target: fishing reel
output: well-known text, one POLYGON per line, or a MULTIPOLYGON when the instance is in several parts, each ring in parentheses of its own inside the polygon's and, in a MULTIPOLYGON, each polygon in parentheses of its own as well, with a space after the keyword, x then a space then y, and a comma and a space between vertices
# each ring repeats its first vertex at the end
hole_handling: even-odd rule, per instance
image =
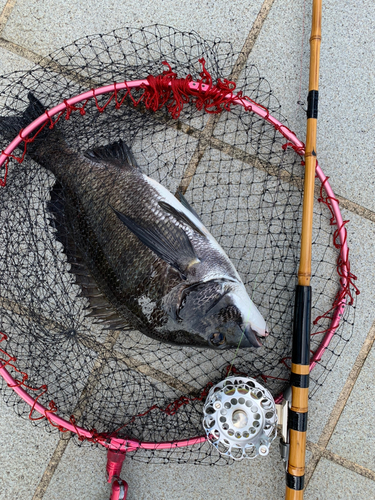
POLYGON ((247 458, 252 459, 258 456, 268 456, 270 445, 277 435, 278 414, 272 394, 255 380, 250 378, 236 376, 228 378, 212 387, 205 402, 203 424, 209 442, 223 455, 236 460, 247 458))

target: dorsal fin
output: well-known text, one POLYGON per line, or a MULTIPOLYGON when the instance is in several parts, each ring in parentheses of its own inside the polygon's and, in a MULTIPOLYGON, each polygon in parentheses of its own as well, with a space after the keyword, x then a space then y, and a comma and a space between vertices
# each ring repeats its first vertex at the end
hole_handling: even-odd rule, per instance
POLYGON ((92 149, 85 152, 84 156, 92 161, 97 162, 119 160, 126 165, 131 166, 138 170, 140 169, 131 150, 121 139, 119 141, 92 149))

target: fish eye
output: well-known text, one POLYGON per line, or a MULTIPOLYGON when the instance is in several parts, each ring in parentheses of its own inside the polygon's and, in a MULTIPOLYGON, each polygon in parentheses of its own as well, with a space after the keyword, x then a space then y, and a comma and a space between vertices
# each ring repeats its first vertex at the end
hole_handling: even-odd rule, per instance
POLYGON ((225 343, 225 338, 224 334, 217 332, 212 334, 209 340, 212 345, 217 346, 221 345, 225 343))

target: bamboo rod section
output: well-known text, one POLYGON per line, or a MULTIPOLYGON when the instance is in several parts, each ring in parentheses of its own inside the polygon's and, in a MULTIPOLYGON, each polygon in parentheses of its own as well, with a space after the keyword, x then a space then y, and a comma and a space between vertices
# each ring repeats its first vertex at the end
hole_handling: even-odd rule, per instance
POLYGON ((291 373, 292 403, 289 412, 289 457, 286 478, 286 500, 303 500, 304 485, 308 399, 310 350, 311 306, 311 289, 310 285, 313 211, 316 162, 316 146, 318 103, 318 88, 321 34, 321 14, 322 4, 321 0, 313 0, 312 25, 310 41, 310 66, 305 159, 305 174, 300 261, 295 306, 293 332, 292 366, 291 373))
POLYGON ((303 209, 302 226, 301 249, 300 264, 298 274, 298 285, 310 286, 311 270, 312 223, 313 219, 313 210, 316 158, 317 113, 319 69, 321 33, 321 0, 313 0, 313 8, 312 27, 310 41, 310 65, 309 88, 309 103, 306 138, 305 159, 305 179, 303 209))

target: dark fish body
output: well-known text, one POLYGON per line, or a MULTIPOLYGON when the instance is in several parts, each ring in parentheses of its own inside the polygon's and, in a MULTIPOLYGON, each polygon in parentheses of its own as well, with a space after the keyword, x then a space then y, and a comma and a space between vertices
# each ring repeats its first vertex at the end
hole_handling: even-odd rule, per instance
MULTIPOLYGON (((238 274, 230 260, 185 200, 181 203, 162 186, 142 173, 128 147, 121 141, 80 154, 72 150, 56 129, 29 145, 29 153, 32 158, 55 175, 57 180, 49 206, 52 213, 57 237, 64 247, 73 272, 90 302, 92 316, 99 318, 110 328, 117 329, 128 325, 153 338, 170 343, 218 348, 260 346, 258 338, 267 335, 265 321, 250 299, 238 274)), ((23 117, 29 121, 44 112, 43 106, 30 94, 30 104, 23 117)), ((0 133, 15 127, 17 123, 5 118, 0 120, 0 133)))

